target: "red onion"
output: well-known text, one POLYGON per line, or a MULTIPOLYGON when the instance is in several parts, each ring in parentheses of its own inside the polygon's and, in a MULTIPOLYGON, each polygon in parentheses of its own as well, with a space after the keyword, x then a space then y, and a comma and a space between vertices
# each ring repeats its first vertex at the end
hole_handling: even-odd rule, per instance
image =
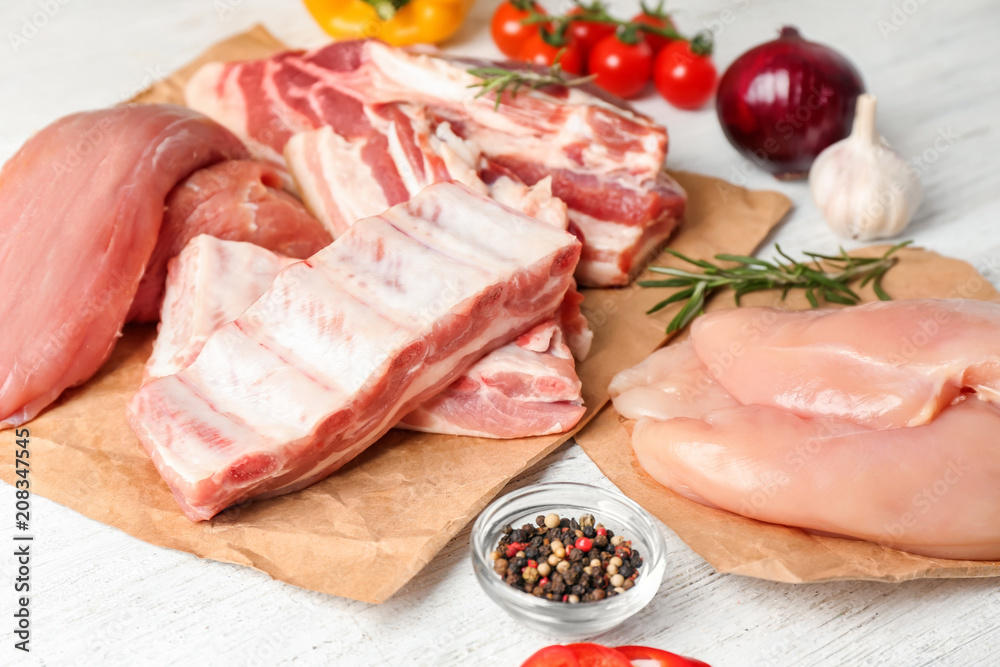
POLYGON ((860 75, 848 60, 829 47, 805 40, 794 27, 783 27, 779 38, 749 50, 730 65, 720 81, 717 96, 717 113, 726 137, 740 153, 780 179, 796 179, 805 177, 815 157, 825 148, 850 134, 857 96, 865 91, 860 75))

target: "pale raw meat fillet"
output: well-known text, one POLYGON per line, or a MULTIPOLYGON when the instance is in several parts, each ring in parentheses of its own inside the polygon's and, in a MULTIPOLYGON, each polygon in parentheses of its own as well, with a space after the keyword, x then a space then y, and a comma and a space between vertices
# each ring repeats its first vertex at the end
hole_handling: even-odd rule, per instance
POLYGON ((724 388, 743 404, 755 403, 773 405, 803 416, 835 416, 878 428, 926 424, 964 391, 976 391, 982 399, 996 402, 1000 394, 1000 304, 958 299, 876 302, 846 309, 787 312, 752 307, 709 313, 693 322, 691 333, 696 352, 724 388))
MULTIPOLYGON (((349 139, 368 135, 374 109, 397 104, 424 106, 435 124, 445 122, 459 139, 475 143, 493 166, 513 174, 529 185, 551 176, 553 192, 569 206, 571 220, 583 239, 585 251, 577 273, 581 285, 624 285, 643 265, 648 255, 665 241, 682 217, 686 197, 682 189, 662 171, 667 147, 667 131, 648 118, 595 93, 595 88, 550 87, 506 96, 498 109, 492 94, 477 97, 477 78, 466 71, 472 65, 485 65, 485 61, 452 60, 390 47, 374 40, 335 43, 315 51, 283 53, 261 61, 207 64, 194 74, 184 91, 187 103, 232 128, 264 157, 277 161, 292 135, 330 125, 338 136, 349 139)), ((384 160, 385 151, 373 149, 361 158, 375 171, 384 160)))
POLYGON ((661 420, 677 417, 698 417, 711 410, 740 404, 716 382, 695 352, 689 339, 658 350, 634 367, 621 371, 612 380, 608 389, 615 408, 620 415, 630 419, 638 419, 645 417, 661 420))
MULTIPOLYGON (((584 412, 580 382, 576 374, 573 358, 563 339, 562 326, 555 320, 549 320, 512 342, 488 354, 444 390, 404 418, 397 426, 440 433, 500 438, 524 437, 562 432, 574 426, 584 412)), ((192 240, 179 255, 170 262, 160 325, 151 356, 145 367, 144 382, 178 372, 193 362, 211 334, 236 318, 268 290, 280 270, 297 260, 281 257, 259 246, 201 235, 192 240)))
POLYGON ((127 105, 63 117, 34 135, 5 165, 0 175, 0 319, 3 327, 3 351, 0 355, 0 428, 22 424, 32 418, 68 388, 88 380, 109 355, 117 339, 157 239, 168 191, 193 171, 216 162, 249 156, 241 141, 223 126, 187 108, 167 105, 127 105))
POLYGON ((281 190, 282 174, 276 167, 265 163, 246 160, 232 160, 198 170, 174 188, 167 197, 163 222, 157 242, 129 313, 129 319, 135 321, 154 321, 158 319, 164 292, 168 261, 182 250, 192 238, 200 234, 207 234, 227 240, 250 242, 289 257, 302 259, 310 256, 333 241, 332 237, 296 198, 281 190))
POLYGON ((262 247, 249 243, 223 240, 207 235, 199 235, 190 241, 180 254, 169 261, 165 290, 157 336, 152 353, 145 367, 143 382, 176 373, 192 363, 211 334, 226 324, 232 322, 267 290, 280 270, 298 260, 278 255, 262 247))
POLYGON ((396 427, 428 432, 496 438, 515 438, 566 432, 577 423, 585 411, 572 353, 563 341, 562 329, 556 321, 550 320, 482 358, 444 391, 427 401, 400 421, 396 427))
POLYGON ((303 488, 332 473, 374 442, 407 413, 454 381, 479 358, 553 316, 571 283, 581 244, 572 235, 514 212, 461 185, 449 182, 434 184, 409 201, 356 224, 323 251, 280 272, 270 289, 235 321, 212 335, 194 363, 179 373, 146 383, 128 405, 129 422, 190 520, 206 520, 231 504, 250 498, 274 496, 303 488))
POLYGON ((750 405, 713 410, 696 419, 680 417, 664 421, 642 418, 635 424, 632 443, 640 464, 656 481, 696 501, 764 521, 862 539, 929 557, 987 560, 1000 559, 1000 410, 973 397, 944 409, 933 422, 925 425, 875 431, 837 418, 803 418, 770 406, 750 405))

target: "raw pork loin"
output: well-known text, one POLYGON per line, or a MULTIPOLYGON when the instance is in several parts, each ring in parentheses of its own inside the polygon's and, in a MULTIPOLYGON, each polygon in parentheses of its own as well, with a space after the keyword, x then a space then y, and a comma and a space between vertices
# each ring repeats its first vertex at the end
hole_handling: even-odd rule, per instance
POLYGON ((167 105, 128 105, 64 117, 32 136, 0 173, 0 314, 3 330, 3 352, 0 356, 0 428, 23 424, 56 399, 63 391, 90 378, 109 355, 117 339, 157 239, 168 191, 194 170, 223 160, 249 157, 242 142, 224 127, 187 108, 167 105))
MULTIPOLYGON (((684 191, 662 171, 667 147, 667 132, 648 118, 581 88, 553 87, 506 96, 497 110, 493 94, 476 97, 478 79, 466 70, 473 63, 415 53, 369 40, 337 43, 310 52, 285 52, 264 60, 241 63, 211 63, 201 68, 187 84, 186 103, 225 124, 246 139, 262 155, 277 162, 293 134, 328 126, 342 139, 366 138, 373 130, 372 119, 382 113, 386 105, 406 104, 423 107, 431 124, 447 122, 454 136, 476 143, 493 168, 510 172, 529 185, 551 175, 554 194, 568 203, 571 220, 585 242, 577 276, 582 285, 625 285, 655 248, 662 244, 677 225, 685 205, 684 191)), ((388 145, 374 142, 356 157, 377 171, 391 150, 403 150, 404 144, 388 145)), ((390 183, 405 175, 387 174, 385 188, 391 200, 390 183)))
MULTIPOLYGON (((438 433, 500 438, 513 438, 564 432, 576 424, 584 413, 581 389, 572 354, 563 341, 563 331, 557 320, 549 320, 514 341, 486 355, 442 392, 404 418, 397 426, 438 433)), ((176 373, 192 363, 211 334, 239 316, 270 287, 279 271, 297 260, 284 258, 258 246, 201 235, 192 240, 170 264, 158 335, 145 369, 144 382, 176 373)))
POLYGON ((236 241, 244 241, 265 247, 285 256, 302 259, 310 256, 333 241, 319 221, 307 212, 300 201, 282 190, 282 172, 271 164, 247 160, 231 160, 197 171, 175 187, 167 197, 163 222, 156 245, 129 313, 129 319, 135 321, 157 321, 163 297, 168 260, 178 255, 191 239, 201 233, 236 241))
POLYGON ((373 443, 407 413, 448 386, 483 355, 552 317, 570 285, 581 247, 574 236, 499 205, 461 185, 448 182, 432 185, 412 200, 359 222, 321 252, 282 271, 267 292, 235 321, 213 334, 194 363, 179 373, 145 384, 129 404, 129 422, 190 520, 206 520, 231 504, 250 498, 275 496, 303 488, 330 474, 373 443))
POLYGON ((615 407, 624 416, 637 420, 631 442, 640 465, 658 482, 695 501, 765 521, 858 538, 929 557, 1000 560, 1000 409, 992 403, 998 366, 989 347, 1000 323, 1000 304, 931 300, 879 303, 832 311, 785 312, 750 308, 706 314, 694 323, 692 340, 660 350, 639 365, 616 376, 610 387, 615 407), (936 416, 916 426, 885 426, 891 414, 904 424, 930 412, 936 416), (872 405, 892 404, 893 411, 871 410, 872 405), (741 403, 740 395, 753 396, 759 402, 741 403), (922 332, 919 345, 912 345, 915 333, 922 332))

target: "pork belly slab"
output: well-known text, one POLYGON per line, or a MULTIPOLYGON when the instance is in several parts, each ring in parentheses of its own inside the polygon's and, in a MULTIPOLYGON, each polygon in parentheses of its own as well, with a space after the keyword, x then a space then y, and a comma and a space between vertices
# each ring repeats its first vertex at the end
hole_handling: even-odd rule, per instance
MULTIPOLYGON (((398 427, 446 434, 501 438, 514 438, 564 432, 576 424, 584 412, 580 383, 571 351, 565 343, 562 325, 554 318, 486 355, 440 393, 402 419, 398 427)), ((282 257, 256 245, 199 235, 170 264, 158 334, 144 372, 144 382, 176 373, 192 363, 211 334, 234 320, 267 291, 280 271, 297 260, 282 257)))
POLYGON ((179 254, 191 239, 200 234, 206 234, 230 240, 250 242, 289 257, 305 259, 332 242, 332 238, 320 222, 307 211, 299 200, 281 189, 283 176, 281 171, 273 165, 253 160, 231 160, 198 170, 175 187, 167 196, 163 222, 156 245, 129 312, 129 321, 157 321, 163 297, 168 261, 179 254))
POLYGON ((269 497, 304 488, 335 471, 379 438, 404 415, 445 388, 484 355, 552 317, 570 286, 581 247, 575 236, 499 205, 458 183, 433 184, 416 197, 381 214, 358 222, 321 252, 280 272, 268 291, 235 321, 212 335, 193 364, 176 374, 145 384, 128 405, 129 422, 189 519, 206 520, 231 504, 253 497, 269 497))
MULTIPOLYGON (((566 204, 552 194, 550 177, 528 186, 510 174, 486 170, 480 175, 482 157, 477 144, 456 138, 447 123, 432 127, 422 108, 405 105, 384 105, 377 114, 370 114, 371 130, 363 136, 342 136, 328 126, 293 136, 285 146, 285 155, 289 169, 308 207, 327 227, 334 236, 341 234, 356 220, 376 214, 391 206, 404 202, 432 183, 447 180, 455 180, 537 220, 568 230, 569 222, 566 204), (380 160, 369 164, 363 157, 373 152, 380 160)), ((579 308, 583 298, 575 288, 569 290, 560 317, 568 345, 577 359, 585 359, 592 344, 593 334, 579 308)))
POLYGON ((577 424, 585 411, 581 394, 582 385, 576 373, 573 356, 563 339, 563 330, 557 321, 549 320, 482 358, 447 388, 402 418, 396 427, 427 432, 495 438, 517 438, 565 432, 577 424))
MULTIPOLYGON (((329 125, 340 138, 366 136, 372 129, 372 118, 386 105, 406 104, 423 107, 433 123, 446 123, 457 138, 477 144, 488 161, 530 185, 551 176, 553 193, 569 205, 571 221, 583 239, 584 251, 577 273, 580 284, 600 286, 625 285, 642 266, 650 253, 667 239, 682 217, 686 199, 683 190, 662 170, 667 148, 667 130, 640 114, 580 88, 552 87, 505 96, 497 109, 492 93, 477 98, 476 79, 466 68, 486 63, 452 60, 390 47, 374 40, 335 43, 313 51, 286 52, 261 61, 208 64, 195 73, 185 91, 186 102, 241 134, 261 155, 278 162, 287 142, 296 134, 329 125)), ((367 153, 357 155, 363 164, 376 170, 392 146, 370 146, 367 153)))
POLYGON ((109 355, 117 339, 147 263, 153 251, 164 214, 164 201, 169 191, 192 171, 220 161, 250 157, 241 141, 224 127, 190 109, 168 105, 129 105, 65 116, 34 135, 4 166, 0 176, 0 324, 3 344, 0 353, 0 428, 18 425, 30 420, 64 391, 89 379, 109 355))

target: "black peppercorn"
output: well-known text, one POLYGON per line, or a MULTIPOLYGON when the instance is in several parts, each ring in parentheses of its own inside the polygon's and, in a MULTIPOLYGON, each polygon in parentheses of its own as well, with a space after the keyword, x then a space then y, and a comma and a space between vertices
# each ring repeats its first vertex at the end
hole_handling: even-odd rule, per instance
POLYGON ((510 524, 506 524, 501 528, 501 532, 505 535, 509 535, 512 531, 512 527, 510 524))
POLYGON ((526 558, 537 561, 539 557, 539 552, 537 548, 530 546, 524 550, 526 558))
POLYGON ((609 538, 605 535, 597 535, 593 540, 593 545, 600 549, 605 549, 609 544, 609 538))
POLYGON ((593 539, 596 535, 596 531, 593 527, 588 525, 583 527, 582 530, 585 537, 593 539))
POLYGON ((566 518, 562 518, 560 522, 560 528, 569 528, 570 524, 570 520, 566 518))
POLYGON ((643 561, 639 554, 638 550, 633 550, 632 554, 629 560, 630 565, 635 569, 638 569, 641 565, 643 561))
POLYGON ((626 579, 631 576, 633 572, 633 568, 628 564, 624 564, 618 568, 618 573, 622 575, 626 579))

